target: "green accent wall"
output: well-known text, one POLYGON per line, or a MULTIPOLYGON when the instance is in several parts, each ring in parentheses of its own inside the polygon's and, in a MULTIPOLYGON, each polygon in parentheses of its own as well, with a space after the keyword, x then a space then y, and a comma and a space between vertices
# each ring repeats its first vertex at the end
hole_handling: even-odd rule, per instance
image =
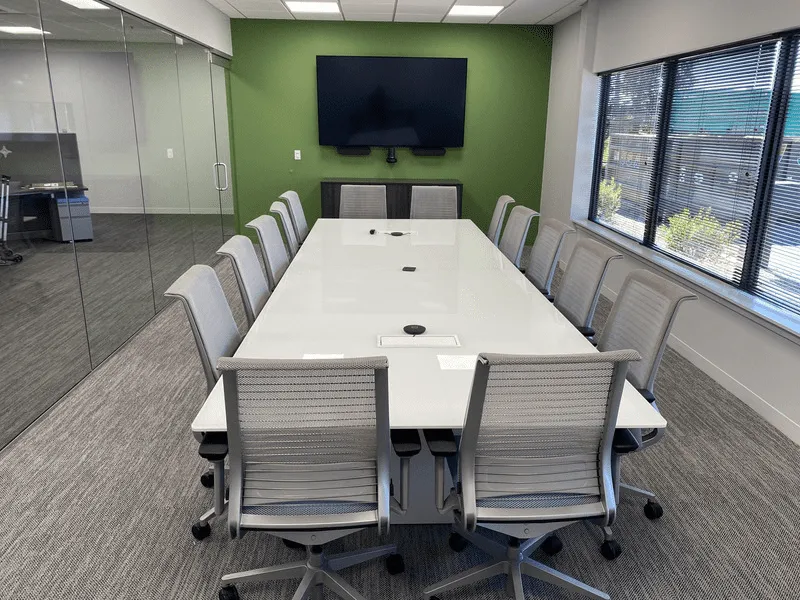
POLYGON ((266 213, 270 204, 288 188, 299 192, 310 226, 320 215, 320 180, 329 177, 459 179, 464 183, 463 217, 472 219, 480 228, 487 228, 497 197, 509 193, 518 203, 538 210, 540 200, 551 55, 552 27, 445 24, 232 20, 234 56, 231 69, 231 102, 239 232, 250 219, 266 213), (468 57, 465 147, 448 150, 444 157, 414 157, 408 149, 397 149, 398 164, 386 164, 386 151, 375 147, 369 157, 343 157, 331 147, 319 147, 317 122, 316 55, 468 57), (302 150, 302 161, 293 160, 294 149, 302 150))

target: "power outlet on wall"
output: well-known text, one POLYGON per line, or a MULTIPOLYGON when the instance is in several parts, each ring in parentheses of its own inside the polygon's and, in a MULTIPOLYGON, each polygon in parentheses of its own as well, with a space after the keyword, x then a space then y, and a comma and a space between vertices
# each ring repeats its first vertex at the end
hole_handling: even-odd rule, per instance
POLYGON ((294 150, 294 160, 299 161, 300 161, 302 157, 301 154, 301 150, 294 150))
POLYGON ((168 159, 173 159, 174 157, 174 152, 172 148, 168 148, 166 153, 168 159))

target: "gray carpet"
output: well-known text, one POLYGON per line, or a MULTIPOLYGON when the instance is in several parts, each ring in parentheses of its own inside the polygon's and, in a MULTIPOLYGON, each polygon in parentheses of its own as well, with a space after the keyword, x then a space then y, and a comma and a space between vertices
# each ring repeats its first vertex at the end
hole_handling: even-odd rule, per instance
MULTIPOLYGON (((229 540, 222 523, 215 524, 211 538, 197 543, 189 533, 189 526, 210 504, 211 494, 196 481, 204 466, 188 428, 205 394, 204 378, 188 326, 180 307, 172 305, 0 455, 0 499, 5 507, 0 532, 0 597, 11 599, 214 599, 223 573, 297 559, 297 554, 266 534, 249 534, 244 540, 229 540)), ((660 403, 671 425, 664 443, 627 461, 624 478, 659 491, 666 513, 662 521, 648 522, 637 503, 622 503, 615 529, 625 553, 611 564, 599 555, 600 532, 579 525, 563 531, 564 551, 544 561, 610 593, 613 599, 787 600, 797 598, 800 587, 800 449, 676 353, 668 351, 656 386, 660 403)), ((485 560, 475 548, 458 555, 448 550, 446 527, 395 527, 387 539, 397 543, 406 557, 407 573, 391 578, 378 563, 343 571, 343 576, 370 599, 418 599, 424 586, 485 560)), ((291 598, 293 587, 289 584, 240 585, 243 599, 291 598)), ((501 579, 443 596, 460 600, 504 598, 501 579)), ((554 600, 572 597, 540 582, 525 582, 529 597, 554 600)), ((373 532, 363 532, 332 545, 334 550, 380 543, 373 532)), ((235 285, 227 264, 220 265, 229 297, 235 298, 235 285)), ((237 321, 242 323, 241 304, 236 303, 237 321)), ((609 309, 605 302, 599 320, 609 309)))

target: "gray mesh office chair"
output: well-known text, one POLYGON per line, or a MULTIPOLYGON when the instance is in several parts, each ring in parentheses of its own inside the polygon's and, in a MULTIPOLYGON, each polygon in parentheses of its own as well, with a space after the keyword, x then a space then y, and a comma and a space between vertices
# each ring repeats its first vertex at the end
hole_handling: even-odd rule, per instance
POLYGON ((499 250, 519 269, 521 262, 521 258, 531 221, 538 213, 524 206, 515 206, 511 212, 498 246, 499 250))
MULTIPOLYGON (((683 288, 647 270, 635 270, 628 275, 615 302, 606 324, 597 341, 600 351, 609 351, 624 348, 633 348, 641 355, 642 360, 632 365, 628 371, 627 378, 657 410, 654 383, 679 307, 684 301, 696 299, 695 295, 683 288)), ((637 430, 617 430, 614 439, 612 466, 617 495, 631 493, 647 498, 644 513, 651 520, 661 518, 663 510, 652 492, 622 484, 620 477, 620 460, 622 455, 648 447, 658 442, 664 436, 664 430, 641 431, 637 430)), ((611 560, 621 554, 621 547, 614 539, 610 528, 605 527, 605 541, 601 549, 605 557, 611 560)))
POLYGON ((480 354, 478 360, 458 454, 459 484, 440 511, 452 511, 463 536, 493 557, 491 561, 429 587, 423 592, 426 598, 503 573, 508 577, 506 589, 508 597, 524 600, 522 574, 592 597, 608 599, 608 595, 528 557, 550 533, 579 521, 591 521, 605 526, 615 521, 616 503, 611 476, 611 446, 628 363, 639 358, 635 350, 558 356, 527 356, 480 354), (474 533, 479 526, 510 537, 506 546, 474 533))
POLYGON ((412 186, 410 214, 411 219, 458 219, 458 197, 457 188, 453 186, 412 186))
POLYGON ((278 215, 281 221, 281 225, 283 229, 289 251, 290 258, 293 259, 299 251, 299 242, 296 236, 291 220, 287 206, 283 202, 275 201, 270 208, 270 213, 278 215))
POLYGON ((288 267, 290 262, 289 256, 276 221, 272 216, 263 215, 246 224, 246 227, 256 231, 264 262, 270 291, 274 290, 288 267))
POLYGON ((221 256, 226 256, 230 258, 243 302, 244 310, 249 325, 251 327, 265 305, 270 295, 270 291, 253 244, 248 237, 240 235, 234 235, 218 249, 217 254, 221 256))
POLYGON ((553 297, 551 293, 552 283, 558 264, 558 260, 565 240, 568 235, 575 233, 574 229, 555 219, 549 218, 542 220, 539 231, 532 249, 526 275, 531 282, 547 297, 552 301, 553 297))
POLYGON ((622 254, 594 240, 584 238, 577 243, 570 258, 554 302, 556 307, 582 334, 590 338, 595 335, 592 323, 604 280, 608 271, 611 261, 623 258, 622 254))
POLYGON ((328 557, 323 555, 321 545, 375 525, 380 533, 388 532, 391 508, 390 487, 390 437, 388 407, 388 361, 383 357, 332 360, 296 360, 220 359, 219 368, 223 374, 230 453, 230 494, 229 525, 231 537, 239 538, 248 530, 259 530, 307 546, 307 560, 223 576, 224 586, 219 595, 221 600, 238 599, 234 583, 292 579, 301 579, 295 598, 320 597, 325 586, 344 599, 362 600, 362 596, 334 572, 376 558, 395 554, 394 545, 328 557))
MULTIPOLYGON (((164 292, 167 297, 178 298, 185 309, 206 377, 208 394, 213 389, 220 375, 216 362, 222 357, 231 357, 241 343, 241 337, 221 285, 214 269, 205 265, 193 265, 164 292)), ((225 479, 224 461, 227 454, 227 436, 223 433, 209 433, 204 436, 199 448, 199 455, 211 463, 212 471, 203 475, 201 481, 204 487, 214 487, 214 507, 201 516, 200 520, 192 526, 192 533, 196 539, 201 540, 210 535, 210 522, 216 516, 221 516, 225 510, 225 479)))
POLYGON ((339 218, 348 219, 387 219, 386 190, 386 185, 342 185, 340 195, 339 218))
POLYGON ((298 242, 302 244, 309 234, 309 230, 305 216, 303 207, 298 194, 294 191, 290 190, 278 197, 287 203, 292 222, 298 242))
POLYGON ((487 232, 487 236, 495 246, 498 246, 503 223, 508 206, 515 203, 515 200, 510 196, 504 195, 499 197, 495 207, 491 221, 487 232))

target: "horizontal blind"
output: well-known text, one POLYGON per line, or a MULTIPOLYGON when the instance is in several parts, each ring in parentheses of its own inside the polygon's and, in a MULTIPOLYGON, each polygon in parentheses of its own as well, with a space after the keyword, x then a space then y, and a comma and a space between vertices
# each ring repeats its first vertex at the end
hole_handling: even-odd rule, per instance
POLYGON ((605 118, 602 124, 603 145, 598 189, 594 190, 596 197, 596 209, 593 218, 600 223, 641 241, 644 237, 645 224, 652 204, 651 189, 656 143, 664 85, 664 64, 657 64, 618 72, 608 75, 608 100, 604 110, 605 118))
MULTIPOLYGON (((792 77, 789 103, 781 117, 783 124, 783 136, 779 151, 779 159, 775 175, 766 218, 763 247, 758 268, 758 275, 755 292, 779 305, 800 313, 800 56, 795 63, 792 77)), ((796 36, 793 43, 800 44, 800 36, 796 36)))
POLYGON ((740 280, 756 194, 775 78, 780 41, 776 40, 679 60, 677 65, 659 198, 657 203, 655 247, 735 284, 740 280))

